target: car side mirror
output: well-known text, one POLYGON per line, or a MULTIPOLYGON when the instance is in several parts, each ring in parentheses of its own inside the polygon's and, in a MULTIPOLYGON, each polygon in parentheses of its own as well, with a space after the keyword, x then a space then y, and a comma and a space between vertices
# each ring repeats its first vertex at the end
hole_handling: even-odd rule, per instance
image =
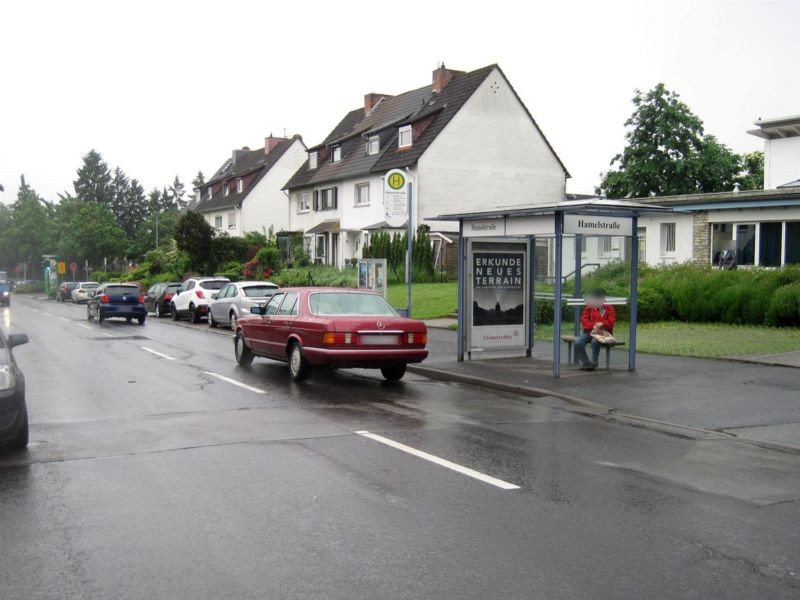
POLYGON ((7 339, 7 346, 10 348, 26 344, 30 341, 26 334, 10 334, 7 339))
POLYGON ((258 315, 265 315, 266 311, 265 307, 259 306, 254 306, 250 308, 250 310, 251 314, 258 315))

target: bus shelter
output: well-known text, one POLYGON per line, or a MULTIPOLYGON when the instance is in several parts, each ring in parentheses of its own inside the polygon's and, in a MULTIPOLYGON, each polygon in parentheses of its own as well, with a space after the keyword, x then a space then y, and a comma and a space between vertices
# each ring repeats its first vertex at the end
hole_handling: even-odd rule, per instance
MULTIPOLYGON (((584 267, 581 249, 583 238, 592 236, 626 238, 630 265, 630 337, 628 347, 628 370, 635 370, 637 329, 638 271, 639 267, 638 220, 641 215, 673 212, 670 208, 630 201, 597 198, 585 200, 570 200, 552 204, 468 213, 442 215, 427 220, 459 222, 458 287, 458 360, 471 357, 473 351, 524 351, 526 356, 531 357, 536 329, 535 317, 536 289, 537 273, 536 240, 552 240, 552 293, 554 326, 553 345, 553 377, 560 377, 564 287, 566 277, 573 277, 573 300, 581 297, 581 277, 584 267), (564 251, 565 243, 574 243, 574 264, 566 266, 573 269, 565 278, 564 251)), ((581 309, 574 300, 576 318, 581 309)))

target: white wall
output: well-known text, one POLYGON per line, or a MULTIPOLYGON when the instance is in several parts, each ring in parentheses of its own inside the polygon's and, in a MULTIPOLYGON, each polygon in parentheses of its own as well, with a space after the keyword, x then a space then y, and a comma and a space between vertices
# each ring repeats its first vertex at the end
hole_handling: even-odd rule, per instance
MULTIPOLYGON (((498 207, 553 203, 563 201, 565 194, 565 172, 499 70, 495 70, 485 80, 420 158, 416 180, 420 210, 416 214, 423 218, 450 213, 489 210, 498 207)), ((457 231, 457 224, 451 224, 446 230, 457 231)), ((435 225, 443 230, 442 224, 435 225)))
POLYGON ((774 189, 781 185, 800 179, 800 137, 790 137, 765 141, 765 156, 764 189, 774 189))
POLYGON ((202 213, 207 222, 219 233, 226 233, 231 236, 238 236, 242 234, 241 229, 241 214, 238 209, 231 207, 232 208, 223 209, 212 212, 202 213), (233 227, 229 227, 229 213, 234 213, 235 217, 233 227), (215 223, 217 215, 222 218, 222 224, 221 228, 216 228, 215 223))
POLYGON ((305 147, 301 140, 296 140, 284 153, 278 161, 256 185, 242 202, 241 221, 238 230, 242 234, 253 230, 266 235, 271 227, 275 233, 288 230, 290 226, 289 211, 289 200, 282 189, 285 184, 306 160, 307 155, 305 147))
POLYGON ((692 261, 693 241, 693 216, 689 214, 676 214, 647 217, 640 217, 638 221, 638 229, 645 228, 645 253, 647 255, 639 258, 650 265, 672 264, 692 261), (665 223, 675 223, 675 252, 667 254, 662 252, 662 230, 661 225, 665 223))

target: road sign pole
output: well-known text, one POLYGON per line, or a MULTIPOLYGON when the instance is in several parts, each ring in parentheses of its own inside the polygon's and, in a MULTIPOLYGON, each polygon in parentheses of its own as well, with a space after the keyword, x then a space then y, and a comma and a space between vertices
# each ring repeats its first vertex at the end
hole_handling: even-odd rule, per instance
POLYGON ((413 185, 410 181, 408 184, 408 230, 407 273, 406 277, 407 281, 407 317, 411 319, 412 299, 413 260, 413 240, 414 236, 413 215, 413 185))

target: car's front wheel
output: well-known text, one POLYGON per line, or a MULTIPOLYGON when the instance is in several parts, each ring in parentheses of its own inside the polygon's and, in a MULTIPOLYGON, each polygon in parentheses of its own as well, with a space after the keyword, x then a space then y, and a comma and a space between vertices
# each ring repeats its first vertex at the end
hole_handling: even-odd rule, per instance
POLYGON ((241 366, 246 366, 251 365, 254 359, 254 355, 250 349, 246 346, 243 333, 238 331, 234 339, 234 344, 235 356, 237 363, 241 366))
POLYGON ((201 319, 201 316, 198 309, 192 304, 190 304, 189 309, 191 323, 199 323, 201 319))
POLYGON ((163 316, 161 311, 160 304, 161 303, 156 303, 154 309, 154 315, 157 319, 162 317, 163 316))
POLYGON ((301 346, 298 342, 292 342, 288 352, 289 364, 289 368, 291 376, 295 381, 301 381, 307 378, 311 372, 311 366, 304 357, 301 346))
POLYGON ((28 445, 29 439, 29 430, 27 408, 24 413, 24 419, 22 427, 15 438, 8 443, 8 447, 12 449, 21 450, 25 449, 28 445))
POLYGON ((389 367, 385 367, 381 369, 381 373, 387 381, 393 382, 397 382, 402 379, 406 372, 406 367, 405 363, 400 365, 396 365, 389 367))
POLYGON ((232 311, 229 318, 230 320, 230 328, 232 331, 236 331, 237 321, 237 317, 236 313, 232 311))

